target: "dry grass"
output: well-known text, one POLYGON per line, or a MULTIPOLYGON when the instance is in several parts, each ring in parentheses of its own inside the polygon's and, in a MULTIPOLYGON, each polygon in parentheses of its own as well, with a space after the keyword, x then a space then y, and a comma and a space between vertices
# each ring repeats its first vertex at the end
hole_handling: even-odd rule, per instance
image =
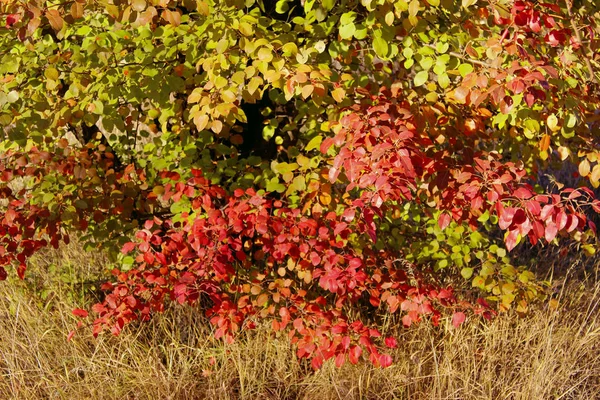
POLYGON ((70 314, 72 308, 90 300, 88 288, 72 282, 70 275, 90 280, 105 261, 100 257, 92 258, 80 252, 75 245, 39 258, 26 282, 9 282, 0 285, 0 399, 349 399, 600 399, 600 284, 563 284, 558 293, 560 302, 558 308, 541 307, 522 320, 507 314, 487 323, 473 318, 456 331, 447 324, 437 329, 423 323, 414 329, 399 331, 401 347, 394 352, 395 364, 387 369, 375 369, 365 363, 357 366, 347 365, 338 370, 329 362, 315 374, 296 360, 294 352, 284 338, 273 338, 266 329, 260 329, 232 345, 227 346, 213 340, 199 311, 191 308, 174 308, 149 323, 129 328, 118 338, 105 336, 96 340, 83 333, 68 344, 65 339, 75 320, 70 314), (64 275, 43 273, 54 263, 62 263, 64 275))

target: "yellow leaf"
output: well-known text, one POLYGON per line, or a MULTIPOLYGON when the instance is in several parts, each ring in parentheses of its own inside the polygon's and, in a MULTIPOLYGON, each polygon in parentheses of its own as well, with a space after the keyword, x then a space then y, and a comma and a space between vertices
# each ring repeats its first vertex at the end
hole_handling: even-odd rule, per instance
POLYGON ((188 98, 188 103, 193 104, 193 103, 197 103, 202 97, 202 91, 198 89, 194 89, 188 98))
POLYGON ((410 18, 411 17, 415 17, 417 14, 419 10, 419 0, 412 0, 409 5, 408 10, 410 18))
POLYGON ((314 87, 312 84, 308 84, 308 85, 303 86, 302 91, 302 96, 305 100, 306 99, 311 96, 312 92, 313 94, 314 87))
POLYGON ((249 23, 245 22, 240 22, 239 27, 239 31, 245 36, 251 36, 254 34, 254 30, 252 26, 249 23))
POLYGON ((385 19, 385 21, 388 26, 392 26, 394 22, 395 17, 393 12, 391 11, 390 11, 386 14, 385 19))
POLYGON ((222 121, 218 120, 213 120, 211 124, 211 128, 210 128, 214 133, 218 134, 222 131, 223 127, 223 125, 222 121))
POLYGON ((323 139, 323 137, 321 136, 315 136, 314 138, 309 141, 305 149, 306 152, 316 149, 318 149, 323 139))
POLYGON ((557 150, 562 161, 564 161, 568 158, 570 154, 570 150, 566 147, 562 146, 559 146, 557 150))
POLYGON ((279 80, 281 77, 281 73, 277 71, 273 70, 269 70, 264 74, 264 78, 270 83, 272 83, 279 80))
POLYGON ((596 164, 593 169, 591 173, 590 180, 594 186, 595 187, 597 187, 600 180, 600 164, 596 164))
POLYGON ((194 123, 199 131, 203 131, 207 126, 209 121, 209 119, 208 115, 202 114, 204 115, 198 115, 198 116, 194 118, 194 123))
POLYGON ((546 122, 549 129, 554 132, 561 128, 558 127, 558 121, 557 117, 553 114, 552 114, 548 116, 546 122))
POLYGON ((585 177, 587 177, 590 172, 591 168, 590 164, 587 159, 585 159, 581 161, 578 168, 580 176, 585 177))
POLYGON ((346 95, 346 93, 344 89, 340 87, 333 90, 331 94, 335 101, 338 102, 338 103, 343 101, 346 95))
POLYGON ((231 90, 226 90, 221 93, 221 98, 226 102, 232 103, 237 99, 237 95, 231 90))
POLYGON ((257 55, 259 60, 263 61, 268 62, 272 61, 273 57, 273 55, 272 50, 266 47, 261 47, 258 51, 257 55))
POLYGON ((209 9, 208 5, 205 1, 199 0, 196 1, 197 5, 197 9, 200 14, 204 16, 208 16, 209 14, 209 9))

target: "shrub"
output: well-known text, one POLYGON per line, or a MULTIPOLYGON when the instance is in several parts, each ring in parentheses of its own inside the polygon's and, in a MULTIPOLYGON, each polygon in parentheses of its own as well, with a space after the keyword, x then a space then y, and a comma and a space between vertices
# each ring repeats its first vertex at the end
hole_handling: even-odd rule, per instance
MULTIPOLYGON (((436 325, 447 314, 457 328, 470 312, 487 316, 513 307, 523 314, 532 300, 544 297, 543 286, 527 268, 512 265, 508 252, 525 240, 537 246, 574 240, 582 252, 595 253, 595 226, 588 216, 600 209, 591 187, 599 186, 597 51, 599 6, 592 1, 568 2, 397 0, 214 1, 132 0, 58 2, 37 0, 1 2, 5 25, 0 32, 0 122, 4 128, 0 168, 2 204, 0 263, 24 275, 27 257, 49 244, 56 247, 78 231, 89 248, 107 248, 115 264, 104 301, 94 306, 93 334, 109 329, 117 335, 128 322, 148 319, 169 301, 203 304, 218 337, 231 342, 238 331, 255 327, 257 319, 271 319, 274 332, 285 331, 297 347, 297 354, 319 368, 325 359, 356 363, 364 353, 375 365, 388 366, 393 360, 381 349, 398 346, 395 337, 381 337, 376 321, 389 314, 400 313, 405 327, 426 318, 436 325), (549 193, 539 184, 538 170, 563 161, 578 165, 580 185, 549 193)), ((87 310, 74 310, 75 315, 87 317, 87 310)))

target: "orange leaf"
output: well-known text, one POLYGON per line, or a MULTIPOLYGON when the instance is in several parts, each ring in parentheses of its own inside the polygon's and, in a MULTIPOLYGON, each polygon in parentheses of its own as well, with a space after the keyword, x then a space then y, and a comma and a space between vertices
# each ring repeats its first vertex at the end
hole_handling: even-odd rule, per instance
POLYGON ((179 26, 181 22, 181 14, 177 11, 173 11, 166 9, 165 9, 162 14, 162 18, 171 25, 175 26, 179 26))
POLYGON ((454 90, 453 95, 454 99, 458 102, 462 104, 466 104, 466 100, 468 95, 469 95, 469 89, 463 87, 459 87, 454 90))
POLYGON ((547 135, 547 134, 543 136, 539 143, 540 150, 542 151, 546 151, 550 147, 551 139, 550 135, 547 135))
POLYGON ((74 19, 78 19, 83 17, 84 12, 84 8, 83 4, 77 2, 73 2, 71 6, 71 15, 74 19))
POLYGON ((46 17, 47 17, 52 28, 56 31, 60 31, 64 25, 64 21, 62 17, 57 10, 53 9, 50 9, 46 11, 46 17))

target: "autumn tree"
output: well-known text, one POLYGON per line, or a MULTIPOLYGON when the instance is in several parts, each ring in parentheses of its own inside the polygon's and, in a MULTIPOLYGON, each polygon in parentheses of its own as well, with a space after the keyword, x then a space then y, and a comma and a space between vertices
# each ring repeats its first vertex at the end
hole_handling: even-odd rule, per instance
MULTIPOLYGON (((393 362, 383 348, 398 345, 393 337, 381 337, 377 323, 384 316, 397 313, 405 327, 424 319, 436 324, 447 319, 458 327, 468 314, 488 316, 512 308, 524 314, 531 301, 545 297, 544 287, 526 267, 512 264, 510 253, 516 246, 572 245, 582 252, 593 255, 596 244, 595 215, 600 209, 592 188, 600 186, 599 106, 599 6, 596 1, 434 0, 99 0, 33 1, 1 0, 0 57, 0 124, 4 132, 0 148, 0 279, 13 269, 23 278, 29 256, 49 245, 56 247, 76 233, 91 251, 102 248, 112 256, 115 267, 104 286, 105 300, 93 307, 93 334, 108 330, 118 334, 132 320, 146 320, 172 302, 203 305, 217 336, 231 342, 237 333, 266 319, 296 344, 298 357, 310 359, 314 369, 332 357, 338 365, 365 357, 381 367, 393 362), (551 186, 540 178, 569 164, 578 172, 571 180, 551 186)), ((74 311, 85 319, 88 311, 74 311)))

